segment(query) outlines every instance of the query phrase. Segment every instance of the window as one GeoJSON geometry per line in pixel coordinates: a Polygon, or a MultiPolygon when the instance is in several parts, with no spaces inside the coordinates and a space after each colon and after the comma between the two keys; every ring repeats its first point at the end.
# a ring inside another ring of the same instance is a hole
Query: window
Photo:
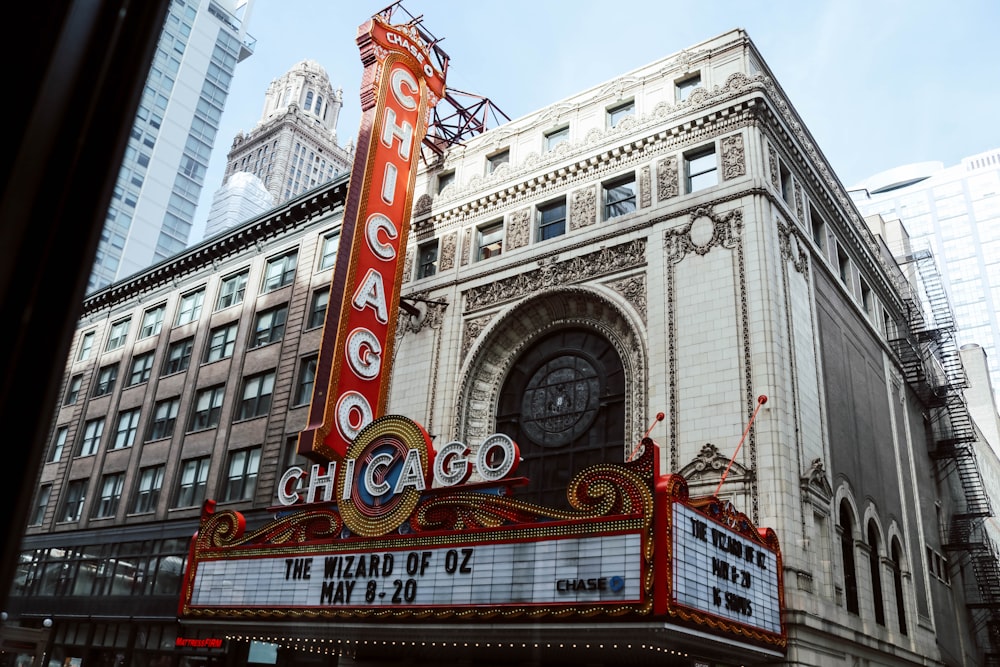
{"type": "Polygon", "coordinates": [[[893,580],[899,630],[902,635],[907,635],[907,631],[905,603],[903,590],[901,548],[897,538],[892,538],[891,559],[893,571],[893,580]]]}
{"type": "Polygon", "coordinates": [[[486,224],[477,229],[477,252],[476,259],[477,261],[500,255],[502,251],[503,239],[503,220],[486,224]]]}
{"type": "Polygon", "coordinates": [[[867,281],[862,278],[860,280],[861,304],[866,315],[871,319],[875,315],[874,300],[874,296],[871,288],[867,281]]]}
{"type": "Polygon", "coordinates": [[[881,559],[879,553],[879,543],[877,529],[874,521],[869,521],[867,533],[869,552],[869,567],[872,586],[875,620],[878,625],[885,626],[885,616],[881,577],[881,559]]]}
{"type": "Polygon", "coordinates": [[[340,238],[339,231],[326,234],[323,238],[319,264],[319,270],[323,270],[334,266],[339,248],[339,242],[340,238]]]}
{"type": "Polygon", "coordinates": [[[634,101],[630,100],[607,109],[607,128],[615,128],[624,118],[634,116],[635,112],[635,108],[634,101]]]}
{"type": "Polygon", "coordinates": [[[290,284],[294,278],[297,259],[297,252],[291,252],[279,257],[271,259],[267,263],[262,288],[262,292],[266,293],[280,288],[290,284]]]}
{"type": "Polygon", "coordinates": [[[839,525],[840,541],[843,569],[843,585],[846,598],[846,608],[850,613],[859,614],[858,588],[854,556],[854,546],[853,523],[847,502],[842,500],[839,515],[839,525]]]}
{"type": "Polygon", "coordinates": [[[174,507],[188,507],[201,505],[205,498],[210,458],[205,456],[200,458],[187,460],[182,463],[174,507]]]}
{"type": "Polygon", "coordinates": [[[141,469],[132,507],[132,513],[149,513],[155,510],[163,480],[165,466],[161,464],[141,469]]]}
{"type": "Polygon", "coordinates": [[[424,278],[435,275],[437,267],[438,251],[438,244],[437,239],[420,245],[418,249],[417,279],[424,278]]]}
{"type": "Polygon", "coordinates": [[[839,276],[843,284],[850,288],[851,280],[851,265],[849,257],[844,249],[838,243],[837,250],[837,261],[839,276]]]}
{"type": "Polygon", "coordinates": [[[510,153],[509,149],[504,149],[487,157],[487,174],[493,174],[500,165],[509,163],[510,157],[510,153]]]}
{"type": "Polygon", "coordinates": [[[602,192],[605,220],[631,213],[636,210],[636,183],[634,174],[628,174],[603,184],[602,192]]]}
{"type": "Polygon", "coordinates": [[[260,446],[252,448],[235,451],[230,454],[227,477],[223,494],[223,501],[247,500],[252,498],[256,486],[261,450],[260,446]]]}
{"type": "Polygon", "coordinates": [[[94,397],[104,396],[112,392],[117,378],[118,365],[116,364],[103,367],[99,371],[93,388],[92,395],[94,397]]]}
{"type": "Polygon", "coordinates": [[[68,427],[60,427],[57,428],[47,462],[58,462],[61,458],[66,442],[68,431],[68,427]]]}
{"type": "Polygon", "coordinates": [[[73,376],[68,384],[66,393],[64,399],[64,405],[70,405],[75,403],[78,399],[80,390],[81,390],[83,377],[81,373],[77,375],[73,376]]]}
{"type": "Polygon", "coordinates": [[[784,162],[779,162],[779,179],[782,199],[790,206],[793,206],[793,196],[794,192],[791,173],[784,162]]]}
{"type": "Polygon", "coordinates": [[[197,320],[200,316],[204,300],[205,292],[204,288],[182,295],[176,321],[177,326],[183,325],[197,320]]]}
{"type": "Polygon", "coordinates": [[[700,73],[680,80],[675,83],[675,98],[676,102],[682,102],[687,100],[693,90],[701,86],[701,78],[700,73]]]}
{"type": "Polygon", "coordinates": [[[315,380],[317,360],[317,355],[302,359],[300,366],[298,380],[296,387],[295,400],[295,405],[302,405],[308,403],[311,399],[315,380]]]}
{"type": "Polygon", "coordinates": [[[95,333],[92,331],[85,333],[81,339],[77,361],[83,361],[89,358],[92,351],[93,345],[95,338],[95,333]]]}
{"type": "Polygon", "coordinates": [[[52,484],[45,484],[39,489],[36,501],[29,520],[28,525],[41,525],[51,497],[52,484]]]}
{"type": "Polygon", "coordinates": [[[690,193],[713,186],[718,183],[717,166],[714,145],[707,148],[697,151],[685,156],[685,171],[687,192],[690,193]]]}
{"type": "Polygon", "coordinates": [[[209,363],[230,357],[234,352],[236,337],[238,326],[238,322],[233,322],[228,324],[222,325],[211,330],[208,344],[205,355],[205,363],[209,363]]]}
{"type": "Polygon", "coordinates": [[[324,322],[329,300],[330,292],[329,288],[315,290],[312,297],[307,323],[307,328],[313,328],[323,326],[324,322]]]}
{"type": "Polygon", "coordinates": [[[140,408],[134,409],[126,410],[119,413],[114,443],[113,442],[112,449],[120,449],[130,447],[134,444],[138,424],[140,415],[140,408]]]}
{"type": "Polygon", "coordinates": [[[75,521],[79,520],[85,500],[87,485],[87,479],[71,480],[66,488],[62,509],[62,511],[59,516],[59,520],[64,522],[75,521]]]}
{"type": "Polygon", "coordinates": [[[566,208],[565,199],[559,199],[559,200],[542,205],[538,207],[538,240],[541,241],[556,237],[565,233],[566,227],[566,208]]]}
{"type": "Polygon", "coordinates": [[[569,127],[567,126],[551,131],[545,134],[545,151],[553,151],[558,145],[569,140],[569,127]]]}
{"type": "Polygon", "coordinates": [[[99,499],[93,510],[95,518],[102,518],[113,517],[116,512],[121,495],[124,482],[124,473],[111,473],[103,476],[101,482],[99,499]]]}
{"type": "Polygon", "coordinates": [[[189,366],[193,343],[193,337],[171,343],[168,348],[161,375],[168,375],[186,370],[189,366]]]}
{"type": "Polygon", "coordinates": [[[824,255],[826,254],[826,225],[822,218],[815,208],[810,203],[810,216],[812,236],[814,242],[824,255]]]}
{"type": "Polygon", "coordinates": [[[95,454],[98,449],[103,432],[104,422],[104,416],[86,421],[77,456],[87,456],[95,454]]]}
{"type": "Polygon", "coordinates": [[[265,415],[269,411],[272,397],[275,375],[274,370],[246,377],[244,381],[242,396],[238,409],[237,419],[246,419],[265,415]]]}
{"type": "Polygon", "coordinates": [[[224,384],[211,387],[197,391],[189,428],[190,431],[202,430],[217,426],[220,420],[221,408],[224,396],[224,384]]]}
{"type": "Polygon", "coordinates": [[[282,340],[284,332],[287,314],[287,304],[278,307],[272,308],[257,314],[253,333],[251,335],[250,347],[253,348],[282,340]]]}
{"type": "Polygon", "coordinates": [[[215,310],[221,310],[228,307],[239,304],[243,301],[248,280],[249,271],[246,270],[239,273],[223,278],[220,287],[215,310]]]}
{"type": "Polygon", "coordinates": [[[156,335],[161,332],[163,322],[166,308],[165,304],[161,304],[146,311],[143,317],[139,338],[144,338],[156,335]]]}
{"type": "Polygon", "coordinates": [[[146,381],[150,378],[154,357],[154,351],[150,351],[133,357],[127,384],[127,386],[132,386],[146,381]]]}
{"type": "Polygon", "coordinates": [[[125,343],[128,333],[130,323],[130,319],[127,318],[114,323],[111,327],[106,347],[106,351],[110,351],[122,347],[125,343]]]}
{"type": "Polygon", "coordinates": [[[159,401],[155,404],[153,418],[149,425],[146,441],[150,441],[170,437],[172,436],[179,408],[179,400],[177,397],[159,401]]]}
{"type": "Polygon", "coordinates": [[[441,194],[447,186],[451,185],[455,180],[455,170],[448,170],[450,171],[441,172],[437,178],[437,193],[441,194]]]}

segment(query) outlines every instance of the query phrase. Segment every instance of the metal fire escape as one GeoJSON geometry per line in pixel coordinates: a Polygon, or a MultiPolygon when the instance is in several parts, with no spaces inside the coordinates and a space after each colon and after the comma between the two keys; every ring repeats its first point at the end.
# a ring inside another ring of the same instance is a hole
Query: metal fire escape
{"type": "Polygon", "coordinates": [[[978,464],[974,445],[978,437],[962,392],[969,385],[954,336],[955,326],[953,313],[932,253],[928,250],[918,250],[898,261],[902,269],[909,273],[911,285],[920,286],[904,296],[908,312],[908,324],[890,336],[890,341],[911,387],[916,391],[930,415],[933,443],[931,454],[943,479],[950,480],[957,491],[955,511],[941,538],[945,550],[967,564],[973,576],[965,578],[965,597],[980,645],[985,653],[983,665],[1000,667],[1000,559],[997,547],[987,532],[986,524],[993,512],[978,464]]]}

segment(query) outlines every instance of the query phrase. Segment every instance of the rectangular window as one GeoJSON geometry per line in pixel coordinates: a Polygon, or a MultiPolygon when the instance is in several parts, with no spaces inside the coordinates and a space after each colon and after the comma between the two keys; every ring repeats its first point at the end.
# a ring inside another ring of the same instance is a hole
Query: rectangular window
{"type": "Polygon", "coordinates": [[[708,147],[684,156],[685,168],[685,177],[688,194],[697,191],[716,185],[718,180],[716,154],[714,146],[708,147]]]}
{"type": "Polygon", "coordinates": [[[223,497],[223,501],[248,500],[252,498],[256,485],[261,452],[260,446],[236,451],[230,453],[227,476],[223,497]]]}
{"type": "Polygon", "coordinates": [[[78,480],[71,480],[67,486],[62,507],[62,511],[59,515],[59,520],[65,522],[76,521],[80,518],[85,499],[88,479],[80,479],[78,480]]]}
{"type": "Polygon", "coordinates": [[[438,249],[438,244],[437,239],[420,245],[418,248],[418,254],[417,279],[429,277],[435,275],[437,269],[438,249]]]}
{"type": "Polygon", "coordinates": [[[455,170],[448,170],[450,171],[441,172],[437,178],[437,194],[441,194],[445,188],[454,182],[455,178],[455,170]]]}
{"type": "Polygon", "coordinates": [[[40,487],[36,499],[28,525],[42,525],[51,496],[52,484],[46,484],[40,487]]]}
{"type": "Polygon", "coordinates": [[[197,320],[200,316],[204,300],[205,292],[204,288],[182,295],[176,321],[177,326],[183,325],[197,320]]]}
{"type": "Polygon", "coordinates": [[[95,338],[95,332],[91,331],[84,334],[81,339],[77,361],[83,361],[89,358],[92,351],[95,338]]]}
{"type": "Polygon", "coordinates": [[[94,455],[98,450],[103,432],[104,422],[104,417],[89,420],[85,424],[83,434],[79,446],[77,456],[87,456],[94,455]]]}
{"type": "Polygon", "coordinates": [[[130,317],[114,323],[111,327],[106,347],[106,351],[117,349],[124,345],[127,338],[130,322],[130,317]]]}
{"type": "Polygon", "coordinates": [[[128,381],[126,386],[133,386],[140,383],[148,381],[150,377],[154,359],[154,350],[149,352],[137,355],[133,358],[129,374],[128,381]]]}
{"type": "Polygon", "coordinates": [[[608,108],[606,113],[607,125],[608,128],[615,128],[624,118],[636,115],[634,101],[631,100],[608,108]]]}
{"type": "Polygon", "coordinates": [[[552,151],[560,144],[569,140],[569,126],[566,126],[549,132],[544,135],[545,139],[545,151],[552,151]]]}
{"type": "Polygon", "coordinates": [[[224,384],[211,387],[197,391],[189,428],[190,432],[214,427],[219,424],[224,394],[224,384]]]}
{"type": "Polygon", "coordinates": [[[132,512],[136,514],[154,512],[156,507],[163,482],[165,466],[161,464],[141,469],[132,507],[132,512]]]}
{"type": "Polygon", "coordinates": [[[255,319],[254,331],[251,335],[250,349],[282,340],[284,332],[288,308],[286,304],[281,306],[269,309],[258,313],[255,319]]]}
{"type": "Polygon", "coordinates": [[[701,78],[700,73],[680,80],[675,83],[675,102],[681,102],[687,100],[693,90],[701,86],[701,78]]]}
{"type": "Polygon", "coordinates": [[[869,318],[872,318],[875,312],[874,305],[874,298],[872,290],[869,284],[862,278],[860,281],[861,303],[864,311],[869,318]]]}
{"type": "Polygon", "coordinates": [[[564,234],[566,230],[566,204],[564,198],[543,205],[539,205],[537,213],[538,217],[538,240],[542,241],[556,237],[564,234]]]}
{"type": "Polygon", "coordinates": [[[99,371],[92,392],[93,397],[103,396],[109,394],[113,391],[117,377],[118,368],[117,364],[103,367],[99,371]]]}
{"type": "Polygon", "coordinates": [[[509,149],[504,149],[491,155],[486,158],[487,162],[486,171],[487,175],[494,173],[499,166],[510,162],[510,153],[509,149]]]}
{"type": "Polygon", "coordinates": [[[503,239],[503,220],[484,224],[476,230],[477,238],[477,250],[476,259],[477,261],[486,259],[500,255],[502,251],[503,239]]]}
{"type": "Polygon", "coordinates": [[[146,441],[149,441],[171,437],[173,433],[179,408],[179,398],[175,398],[165,399],[157,402],[154,407],[153,418],[149,425],[146,441]]]}
{"type": "Polygon", "coordinates": [[[784,162],[779,162],[779,179],[782,199],[790,206],[793,206],[793,201],[794,191],[791,172],[784,162]]]}
{"type": "Polygon", "coordinates": [[[119,414],[114,442],[111,449],[119,449],[131,447],[134,443],[140,416],[140,409],[136,408],[129,410],[121,411],[119,414]]]}
{"type": "Polygon", "coordinates": [[[165,304],[161,304],[146,311],[143,317],[139,338],[145,338],[159,334],[161,331],[166,309],[165,304]]]}
{"type": "Polygon", "coordinates": [[[83,374],[79,374],[72,377],[67,386],[67,390],[64,399],[63,405],[69,405],[74,404],[78,400],[80,391],[82,387],[83,374]]]}
{"type": "Polygon", "coordinates": [[[850,288],[851,284],[851,269],[849,257],[842,247],[838,243],[837,252],[837,263],[839,272],[839,276],[843,284],[850,288]]]}
{"type": "Polygon", "coordinates": [[[607,182],[603,184],[602,189],[603,208],[605,220],[631,213],[636,210],[636,182],[634,172],[607,182]]]}
{"type": "Polygon", "coordinates": [[[60,427],[57,428],[47,462],[57,462],[60,460],[65,447],[68,431],[68,427],[60,427]]]}
{"type": "Polygon", "coordinates": [[[309,314],[307,322],[307,328],[313,328],[323,326],[329,301],[330,292],[329,287],[315,290],[312,297],[309,314]]]}
{"type": "Polygon", "coordinates": [[[121,497],[124,481],[124,473],[119,473],[104,474],[101,481],[99,499],[93,509],[93,514],[94,518],[107,518],[115,515],[121,497]]]}
{"type": "Polygon", "coordinates": [[[192,507],[201,505],[205,498],[210,460],[208,456],[199,458],[187,460],[182,463],[174,507],[192,507]]]}
{"type": "Polygon", "coordinates": [[[297,259],[297,252],[291,252],[268,261],[266,267],[262,287],[262,293],[266,293],[291,284],[294,278],[297,259]]]}
{"type": "Polygon", "coordinates": [[[241,272],[222,279],[220,287],[215,310],[217,311],[232,306],[240,304],[244,299],[246,287],[248,281],[249,271],[245,270],[241,272]]]}
{"type": "Polygon", "coordinates": [[[238,326],[238,322],[233,322],[228,324],[222,325],[211,330],[205,356],[205,363],[208,363],[231,357],[234,351],[238,326]]]}
{"type": "Polygon", "coordinates": [[[244,379],[242,396],[237,413],[237,419],[247,419],[266,415],[270,408],[274,385],[275,371],[271,371],[250,376],[244,379]]]}
{"type": "Polygon", "coordinates": [[[166,356],[164,360],[163,369],[161,375],[168,375],[186,370],[189,366],[193,343],[193,337],[174,342],[169,345],[166,356]]]}
{"type": "Polygon", "coordinates": [[[826,225],[822,218],[813,205],[811,203],[809,208],[812,236],[814,242],[824,256],[826,253],[826,225]]]}
{"type": "Polygon", "coordinates": [[[339,248],[339,242],[340,238],[339,231],[335,231],[325,235],[323,238],[318,269],[323,270],[334,266],[339,248]]]}
{"type": "Polygon", "coordinates": [[[315,379],[317,360],[317,356],[315,355],[303,359],[300,363],[299,375],[296,387],[295,400],[295,405],[302,405],[308,403],[312,396],[315,379]]]}

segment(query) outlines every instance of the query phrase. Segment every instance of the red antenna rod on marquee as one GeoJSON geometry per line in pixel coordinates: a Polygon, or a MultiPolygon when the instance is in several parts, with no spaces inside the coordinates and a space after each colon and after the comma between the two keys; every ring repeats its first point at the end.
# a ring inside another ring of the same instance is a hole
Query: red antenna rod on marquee
{"type": "Polygon", "coordinates": [[[760,409],[768,400],[766,395],[761,394],[757,400],[757,405],[746,427],[735,451],[727,466],[713,495],[717,497],[719,492],[738,453],[760,409]]]}
{"type": "Polygon", "coordinates": [[[658,412],[654,421],[647,430],[643,437],[633,450],[632,454],[629,456],[628,461],[634,460],[637,455],[641,450],[642,443],[648,436],[657,423],[664,420],[665,416],[664,412],[658,412]]]}

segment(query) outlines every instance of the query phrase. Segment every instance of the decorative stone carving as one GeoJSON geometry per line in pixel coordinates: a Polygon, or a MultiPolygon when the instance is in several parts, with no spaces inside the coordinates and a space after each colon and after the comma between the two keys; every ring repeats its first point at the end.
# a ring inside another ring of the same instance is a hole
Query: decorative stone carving
{"type": "Polygon", "coordinates": [[[466,321],[464,327],[462,338],[461,351],[461,356],[463,360],[475,341],[486,328],[489,323],[494,319],[495,314],[489,314],[466,321]]]}
{"type": "Polygon", "coordinates": [[[640,315],[644,324],[647,322],[647,303],[646,278],[644,274],[641,274],[606,283],[609,287],[624,297],[636,310],[640,315]]]}
{"type": "Polygon", "coordinates": [[[404,267],[402,275],[403,282],[409,282],[411,278],[414,259],[414,251],[412,248],[407,250],[407,251],[404,263],[404,267]]]}
{"type": "Polygon", "coordinates": [[[457,242],[457,232],[451,232],[442,239],[441,246],[441,252],[438,265],[439,271],[446,271],[455,268],[455,258],[457,242]]]}
{"type": "Polygon", "coordinates": [[[432,206],[432,197],[426,193],[419,196],[414,204],[413,215],[415,217],[419,217],[430,213],[432,206]]]}
{"type": "Polygon", "coordinates": [[[776,192],[780,192],[779,169],[776,149],[768,142],[768,160],[771,183],[776,192]]]}
{"type": "Polygon", "coordinates": [[[724,138],[721,142],[723,180],[728,180],[746,175],[746,168],[744,150],[743,134],[736,134],[724,138]]]}
{"type": "Polygon", "coordinates": [[[541,263],[538,269],[507,278],[501,279],[487,285],[472,288],[464,292],[466,313],[523,297],[549,287],[555,287],[588,281],[596,277],[645,265],[645,239],[637,239],[630,242],[607,248],[562,262],[557,262],[555,257],[541,263]]]}
{"type": "Polygon", "coordinates": [[[418,333],[425,328],[439,330],[444,318],[444,313],[449,304],[442,298],[428,299],[425,293],[415,293],[408,296],[418,311],[419,315],[411,315],[400,318],[396,333],[397,342],[405,333],[418,333]]]}
{"type": "Polygon", "coordinates": [[[507,247],[511,249],[519,248],[527,245],[530,237],[530,209],[526,208],[515,211],[510,214],[509,223],[507,231],[507,247]]]}
{"type": "Polygon", "coordinates": [[[816,507],[828,509],[832,501],[834,494],[823,463],[821,459],[815,458],[800,479],[800,485],[806,498],[816,507]]]}
{"type": "Polygon", "coordinates": [[[680,192],[679,185],[679,179],[678,158],[675,156],[668,156],[660,159],[657,163],[657,185],[658,189],[657,196],[658,201],[664,201],[670,198],[679,196],[680,192]]]}
{"type": "Polygon", "coordinates": [[[716,214],[711,206],[701,206],[690,214],[690,221],[686,224],[666,232],[664,244],[668,256],[673,263],[679,262],[689,252],[694,252],[699,255],[705,255],[714,247],[735,247],[742,229],[742,211],[738,209],[724,214],[716,214]]]}
{"type": "Polygon", "coordinates": [[[638,182],[639,188],[639,208],[648,208],[652,204],[651,187],[651,171],[650,166],[645,165],[640,169],[638,182]]]}
{"type": "Polygon", "coordinates": [[[569,228],[571,231],[592,225],[596,222],[596,203],[595,186],[591,186],[574,192],[571,197],[569,216],[569,228]]]}
{"type": "Polygon", "coordinates": [[[803,204],[803,191],[801,185],[796,181],[794,189],[795,209],[798,220],[804,222],[805,218],[803,204]]]}
{"type": "Polygon", "coordinates": [[[680,470],[680,475],[690,482],[699,480],[704,477],[709,477],[723,474],[728,466],[731,479],[747,479],[752,476],[750,471],[736,460],[730,465],[730,458],[722,454],[714,444],[706,443],[695,457],[680,470]]]}
{"type": "Polygon", "coordinates": [[[808,259],[809,254],[803,249],[802,245],[796,240],[796,233],[792,227],[784,224],[779,219],[776,223],[779,234],[779,238],[780,250],[782,258],[792,263],[795,270],[802,275],[807,276],[809,268],[808,259]]]}
{"type": "Polygon", "coordinates": [[[465,230],[464,235],[460,260],[460,265],[465,266],[470,262],[470,256],[471,242],[476,233],[475,228],[469,228],[465,230]]]}

